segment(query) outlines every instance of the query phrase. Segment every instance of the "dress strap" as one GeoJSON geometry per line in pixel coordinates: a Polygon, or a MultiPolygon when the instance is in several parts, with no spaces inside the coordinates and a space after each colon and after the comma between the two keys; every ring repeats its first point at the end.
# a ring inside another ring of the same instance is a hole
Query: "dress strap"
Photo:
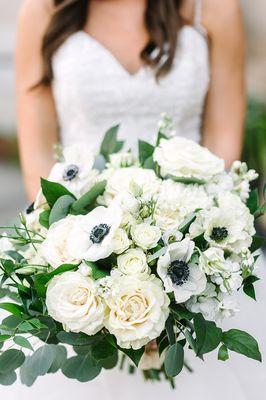
{"type": "Polygon", "coordinates": [[[202,26],[201,22],[202,16],[202,0],[194,0],[194,26],[199,32],[205,36],[207,36],[207,34],[206,29],[202,26]]]}

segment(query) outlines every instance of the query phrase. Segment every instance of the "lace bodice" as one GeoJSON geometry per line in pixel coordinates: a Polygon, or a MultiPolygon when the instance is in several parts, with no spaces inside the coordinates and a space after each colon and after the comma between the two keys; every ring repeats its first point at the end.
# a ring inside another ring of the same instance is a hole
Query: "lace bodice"
{"type": "Polygon", "coordinates": [[[175,58],[171,71],[157,82],[154,76],[154,72],[148,67],[142,67],[135,75],[130,75],[112,54],[96,40],[83,31],[79,31],[71,35],[56,52],[53,59],[53,65],[54,77],[53,90],[59,121],[62,141],[65,146],[78,142],[94,147],[98,147],[104,133],[113,124],[121,123],[120,138],[126,140],[127,148],[135,149],[137,144],[137,138],[148,141],[152,141],[157,129],[157,124],[162,112],[172,117],[177,134],[198,141],[200,137],[200,132],[203,108],[209,82],[209,61],[208,46],[206,38],[199,26],[184,26],[179,33],[178,43],[175,58]]]}

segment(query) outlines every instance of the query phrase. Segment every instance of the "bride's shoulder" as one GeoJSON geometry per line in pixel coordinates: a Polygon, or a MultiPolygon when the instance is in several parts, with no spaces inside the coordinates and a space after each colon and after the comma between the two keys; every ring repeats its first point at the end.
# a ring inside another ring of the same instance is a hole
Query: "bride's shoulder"
{"type": "Polygon", "coordinates": [[[54,1],[52,0],[24,0],[20,9],[19,16],[19,20],[23,20],[24,22],[28,22],[32,24],[36,24],[42,25],[42,23],[45,23],[47,19],[51,17],[54,7],[54,1]]]}
{"type": "Polygon", "coordinates": [[[203,25],[210,33],[222,30],[226,27],[230,32],[230,27],[235,28],[241,23],[241,6],[239,0],[201,0],[201,16],[203,25]]]}

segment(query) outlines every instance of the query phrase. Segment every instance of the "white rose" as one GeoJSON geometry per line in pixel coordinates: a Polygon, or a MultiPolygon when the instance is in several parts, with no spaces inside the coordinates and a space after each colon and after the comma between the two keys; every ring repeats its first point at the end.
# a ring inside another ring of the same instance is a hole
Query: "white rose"
{"type": "Polygon", "coordinates": [[[69,251],[74,257],[88,261],[95,261],[109,257],[115,250],[115,246],[117,246],[117,240],[114,239],[121,222],[122,216],[121,209],[114,204],[107,208],[99,206],[85,216],[80,217],[78,223],[76,223],[68,237],[68,247],[69,251]]]}
{"type": "Polygon", "coordinates": [[[109,310],[105,325],[109,332],[116,337],[118,345],[127,349],[132,348],[136,350],[140,348],[159,336],[163,330],[169,314],[169,301],[168,296],[164,293],[161,282],[158,278],[152,276],[147,280],[141,280],[131,276],[121,276],[115,275],[110,278],[111,282],[111,288],[109,294],[106,299],[109,310]]]}
{"type": "Polygon", "coordinates": [[[159,189],[160,181],[157,177],[153,170],[144,169],[135,167],[131,167],[127,168],[123,168],[115,170],[108,178],[105,192],[103,197],[107,205],[118,195],[125,192],[135,195],[136,187],[138,187],[142,195],[143,199],[149,200],[157,193],[159,189]]]}
{"type": "Polygon", "coordinates": [[[224,171],[224,161],[213,154],[206,148],[203,147],[193,141],[180,137],[175,137],[171,139],[162,139],[159,146],[155,149],[153,158],[158,163],[161,168],[161,174],[164,178],[167,175],[172,175],[178,177],[191,177],[205,180],[209,180],[214,176],[224,171]]]}
{"type": "Polygon", "coordinates": [[[186,238],[181,241],[173,243],[168,246],[166,253],[159,258],[157,267],[157,271],[164,284],[165,289],[167,293],[173,292],[177,303],[182,303],[188,300],[191,296],[199,294],[204,291],[207,282],[205,274],[191,259],[194,249],[194,243],[188,238],[186,238]]]}
{"type": "Polygon", "coordinates": [[[151,249],[157,246],[157,244],[161,237],[161,232],[159,228],[155,226],[153,226],[147,223],[143,223],[136,225],[131,228],[131,232],[132,238],[136,245],[140,247],[145,250],[150,249],[151,249]]]}
{"type": "Polygon", "coordinates": [[[66,272],[53,278],[48,285],[46,297],[46,303],[49,315],[55,320],[62,323],[65,329],[74,332],[83,332],[89,335],[94,335],[103,328],[104,317],[105,313],[105,307],[104,303],[97,293],[96,283],[90,278],[82,276],[79,272],[66,272]]]}
{"type": "Polygon", "coordinates": [[[150,270],[147,263],[147,259],[145,254],[143,250],[139,249],[130,249],[125,252],[125,253],[117,257],[118,268],[121,273],[125,275],[133,275],[138,276],[141,280],[141,276],[145,278],[149,274],[150,270]]]}
{"type": "Polygon", "coordinates": [[[70,243],[70,237],[73,230],[76,224],[80,223],[84,217],[82,216],[76,216],[70,215],[65,218],[51,225],[47,233],[46,239],[43,242],[40,247],[39,253],[47,262],[49,264],[54,268],[67,263],[71,264],[81,262],[81,254],[77,254],[73,255],[70,251],[69,247],[70,243]]]}
{"type": "Polygon", "coordinates": [[[72,146],[66,147],[63,152],[63,162],[57,162],[53,167],[49,175],[48,180],[60,183],[64,186],[71,192],[77,196],[80,196],[86,192],[95,184],[98,172],[93,169],[94,159],[93,153],[85,145],[77,144],[72,146]]]}
{"type": "Polygon", "coordinates": [[[118,228],[115,233],[113,239],[113,241],[114,253],[119,254],[120,254],[127,250],[129,247],[131,243],[130,239],[129,239],[127,234],[125,230],[121,228],[118,228]]]}

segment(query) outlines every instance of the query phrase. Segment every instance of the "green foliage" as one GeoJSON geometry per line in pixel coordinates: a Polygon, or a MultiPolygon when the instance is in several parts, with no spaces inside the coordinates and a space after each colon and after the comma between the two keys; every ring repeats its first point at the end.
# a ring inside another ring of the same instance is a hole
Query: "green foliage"
{"type": "Polygon", "coordinates": [[[50,345],[54,353],[53,361],[48,371],[48,373],[55,373],[61,369],[67,358],[67,351],[65,347],[60,345],[50,345]]]}
{"type": "Polygon", "coordinates": [[[4,373],[0,373],[0,384],[6,386],[12,385],[16,380],[17,379],[17,375],[16,375],[15,371],[11,371],[4,373]]]}
{"type": "Polygon", "coordinates": [[[141,140],[140,139],[138,143],[139,151],[139,159],[141,166],[144,166],[147,160],[152,158],[154,151],[154,146],[153,146],[147,142],[141,140]]]}
{"type": "Polygon", "coordinates": [[[167,351],[166,354],[164,364],[166,375],[169,377],[174,377],[178,375],[182,370],[184,363],[184,350],[182,346],[178,343],[174,343],[176,344],[171,345],[167,351]]]}
{"type": "Polygon", "coordinates": [[[23,336],[15,336],[13,340],[15,344],[16,344],[22,347],[29,349],[33,351],[33,350],[32,346],[28,340],[28,339],[23,336]]]}
{"type": "Polygon", "coordinates": [[[205,320],[202,314],[195,314],[194,319],[194,326],[196,334],[196,338],[197,354],[200,355],[210,352],[217,348],[220,343],[222,339],[222,330],[216,326],[216,325],[213,321],[209,321],[205,320]]]}
{"type": "Polygon", "coordinates": [[[58,183],[49,181],[45,179],[41,178],[41,186],[43,194],[47,201],[47,202],[51,209],[60,197],[65,195],[73,197],[75,199],[74,195],[70,192],[65,187],[58,183]]]}
{"type": "Polygon", "coordinates": [[[60,342],[71,345],[79,346],[83,346],[95,344],[97,343],[102,339],[102,335],[100,334],[92,336],[89,336],[83,333],[77,333],[61,331],[57,333],[57,337],[60,342]]]}
{"type": "Polygon", "coordinates": [[[49,228],[49,224],[50,210],[46,210],[42,212],[39,216],[39,223],[44,227],[47,229],[49,228]]]}
{"type": "Polygon", "coordinates": [[[262,361],[262,360],[257,341],[249,334],[243,331],[236,329],[232,329],[223,333],[222,340],[225,346],[229,349],[236,352],[258,361],[262,361]]]}
{"type": "Polygon", "coordinates": [[[14,315],[18,317],[22,317],[23,313],[23,307],[20,306],[16,304],[12,303],[0,303],[0,309],[1,309],[5,310],[14,315]]]}
{"type": "Polygon", "coordinates": [[[206,183],[205,181],[197,178],[191,177],[178,177],[170,175],[168,175],[164,178],[166,179],[170,179],[175,182],[186,184],[195,184],[202,185],[206,183]]]}
{"type": "Polygon", "coordinates": [[[100,148],[100,154],[104,157],[106,161],[109,161],[109,158],[110,154],[116,153],[120,151],[122,149],[124,142],[122,141],[118,141],[117,138],[117,134],[119,129],[119,125],[116,125],[112,127],[106,132],[100,148]]]}
{"type": "Polygon", "coordinates": [[[251,214],[255,214],[256,212],[259,208],[259,196],[258,189],[255,189],[251,191],[248,199],[246,204],[249,209],[251,213],[251,214]]]}
{"type": "Polygon", "coordinates": [[[227,347],[223,344],[219,349],[218,355],[218,359],[222,361],[225,361],[229,359],[229,356],[227,347]]]}
{"type": "Polygon", "coordinates": [[[86,354],[87,355],[78,355],[70,358],[66,360],[62,367],[62,371],[65,376],[72,379],[76,379],[80,382],[86,382],[92,380],[100,374],[101,370],[101,366],[97,365],[90,355],[86,354]]]}
{"type": "Polygon", "coordinates": [[[103,194],[107,183],[104,179],[103,181],[99,182],[91,189],[80,198],[74,202],[73,203],[71,207],[71,213],[76,214],[86,214],[90,211],[95,207],[95,203],[98,197],[103,194]]]}
{"type": "Polygon", "coordinates": [[[244,279],[243,284],[243,289],[246,294],[253,299],[256,300],[256,296],[254,286],[253,284],[257,281],[259,280],[259,278],[255,276],[251,275],[244,279]]]}
{"type": "Polygon", "coordinates": [[[109,272],[100,268],[96,263],[89,261],[85,261],[86,265],[91,269],[92,276],[94,280],[97,280],[105,277],[109,275],[109,272]]]}
{"type": "Polygon", "coordinates": [[[1,354],[0,359],[0,374],[5,374],[13,371],[20,367],[24,362],[25,360],[25,356],[23,352],[19,350],[15,349],[9,349],[1,354]]]}
{"type": "Polygon", "coordinates": [[[52,346],[50,345],[45,344],[45,345],[39,348],[29,357],[28,362],[28,367],[32,374],[36,377],[45,375],[49,370],[51,367],[54,360],[54,350],[52,346]]]}
{"type": "Polygon", "coordinates": [[[73,196],[67,195],[63,195],[57,199],[49,215],[49,226],[58,221],[64,218],[69,214],[70,208],[72,204],[76,200],[74,200],[73,196]]]}

